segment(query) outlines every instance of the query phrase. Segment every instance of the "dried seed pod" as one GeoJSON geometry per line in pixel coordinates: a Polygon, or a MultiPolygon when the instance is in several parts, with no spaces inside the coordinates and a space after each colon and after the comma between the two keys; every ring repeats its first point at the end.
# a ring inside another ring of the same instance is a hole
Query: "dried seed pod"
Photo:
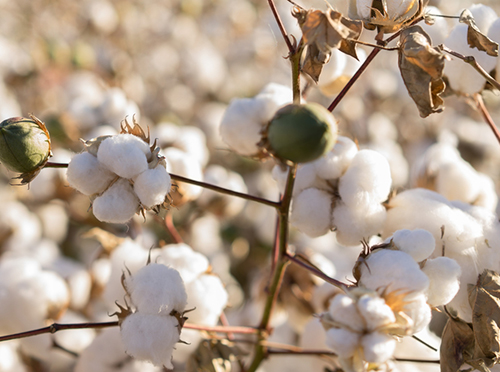
{"type": "Polygon", "coordinates": [[[312,161],[322,156],[332,149],[336,141],[337,135],[337,125],[334,117],[327,109],[320,105],[315,103],[308,103],[306,104],[290,104],[278,110],[267,128],[267,143],[269,152],[281,160],[296,163],[302,163],[312,161]]]}

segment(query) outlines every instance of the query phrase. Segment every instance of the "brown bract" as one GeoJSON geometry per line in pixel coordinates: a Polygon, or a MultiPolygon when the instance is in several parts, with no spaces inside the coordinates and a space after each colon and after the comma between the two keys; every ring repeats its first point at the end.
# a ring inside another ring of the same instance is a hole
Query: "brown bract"
{"type": "Polygon", "coordinates": [[[432,46],[432,42],[430,38],[420,26],[412,26],[402,31],[401,34],[399,48],[399,67],[404,82],[411,97],[416,104],[421,117],[426,117],[432,113],[440,112],[443,110],[439,107],[444,103],[440,95],[445,90],[445,85],[442,79],[442,72],[444,67],[445,57],[443,53],[437,48],[432,46]]]}
{"type": "Polygon", "coordinates": [[[486,52],[489,55],[494,57],[499,55],[498,52],[499,44],[495,42],[490,39],[479,30],[476,24],[471,12],[466,8],[460,15],[459,22],[463,23],[468,25],[467,36],[467,42],[471,48],[477,48],[478,50],[486,52]]]}
{"type": "Polygon", "coordinates": [[[307,47],[307,53],[302,67],[302,71],[310,75],[313,80],[317,82],[323,66],[330,58],[331,50],[335,48],[357,59],[355,47],[355,42],[361,34],[362,28],[362,22],[350,20],[335,10],[329,9],[325,12],[318,10],[307,10],[295,5],[292,15],[297,18],[298,22],[303,34],[302,40],[307,47]]]}

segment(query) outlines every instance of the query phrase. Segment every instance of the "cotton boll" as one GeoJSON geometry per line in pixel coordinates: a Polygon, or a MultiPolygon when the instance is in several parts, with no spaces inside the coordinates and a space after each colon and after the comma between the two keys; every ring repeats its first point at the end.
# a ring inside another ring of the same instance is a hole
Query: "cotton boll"
{"type": "Polygon", "coordinates": [[[370,149],[378,152],[386,158],[389,163],[393,188],[401,187],[407,184],[409,176],[409,166],[401,147],[397,142],[389,141],[379,141],[381,142],[369,143],[366,147],[370,149]]]}
{"type": "Polygon", "coordinates": [[[335,229],[337,241],[342,245],[349,246],[359,245],[363,239],[368,239],[372,236],[379,233],[383,228],[387,213],[385,207],[381,204],[374,204],[362,205],[352,208],[341,202],[337,202],[333,210],[332,217],[333,225],[335,229]]]}
{"type": "Polygon", "coordinates": [[[395,232],[392,237],[393,244],[400,250],[410,255],[417,262],[421,262],[430,256],[434,251],[436,244],[435,240],[432,234],[426,230],[420,229],[411,230],[403,229],[395,232]]]}
{"type": "MultiPolygon", "coordinates": [[[[320,350],[329,348],[326,344],[326,332],[321,323],[319,317],[314,317],[307,323],[302,334],[300,336],[299,346],[308,349],[316,349],[320,350]]],[[[306,356],[302,356],[302,358],[307,364],[307,370],[314,371],[324,371],[329,365],[328,361],[324,361],[322,358],[318,358],[315,356],[310,357],[306,356]]]]}
{"type": "Polygon", "coordinates": [[[184,310],[187,302],[187,296],[182,279],[178,271],[174,269],[161,264],[156,264],[150,263],[139,270],[133,275],[126,278],[125,284],[128,292],[133,303],[142,314],[146,314],[169,315],[174,310],[181,314],[184,310]]]}
{"type": "Polygon", "coordinates": [[[16,251],[20,252],[29,250],[31,246],[41,239],[42,229],[40,221],[35,214],[31,213],[25,205],[17,201],[6,201],[2,203],[2,213],[0,213],[0,236],[2,236],[2,249],[5,251],[16,251]]]}
{"type": "Polygon", "coordinates": [[[421,26],[427,34],[431,37],[432,45],[438,45],[443,44],[445,39],[449,33],[449,27],[446,19],[439,16],[443,14],[437,7],[433,6],[426,6],[425,13],[428,14],[437,15],[436,17],[432,17],[433,21],[432,26],[426,23],[422,23],[421,26]]]}
{"type": "Polygon", "coordinates": [[[291,224],[309,236],[314,237],[320,236],[326,234],[331,228],[332,196],[325,191],[314,188],[309,188],[304,190],[293,199],[292,209],[290,218],[291,224]]]}
{"type": "Polygon", "coordinates": [[[177,319],[172,316],[161,316],[137,312],[127,316],[121,325],[121,339],[125,349],[126,353],[139,360],[149,361],[157,366],[165,366],[166,368],[173,369],[172,361],[172,355],[175,345],[180,340],[179,331],[179,324],[177,319]]]}
{"type": "Polygon", "coordinates": [[[426,293],[421,293],[416,296],[410,296],[411,301],[407,302],[404,307],[404,313],[410,317],[413,322],[413,324],[409,332],[412,334],[417,333],[423,330],[430,323],[432,316],[431,309],[427,302],[427,298],[426,293]]]}
{"type": "Polygon", "coordinates": [[[356,143],[349,138],[342,136],[338,136],[337,141],[334,146],[333,149],[324,156],[311,163],[314,167],[317,175],[322,178],[328,180],[338,179],[347,169],[358,150],[356,143]]]}
{"type": "Polygon", "coordinates": [[[0,344],[0,371],[5,372],[26,372],[27,368],[24,364],[17,350],[17,344],[12,342],[4,342],[0,344]]]}
{"type": "Polygon", "coordinates": [[[134,180],[134,184],[133,188],[141,203],[141,204],[147,208],[151,208],[156,205],[162,204],[165,200],[166,195],[170,191],[171,183],[170,175],[167,173],[166,168],[159,164],[154,168],[146,170],[138,175],[134,180]]]}
{"type": "MultiPolygon", "coordinates": [[[[58,345],[79,354],[91,344],[96,336],[96,331],[93,329],[70,329],[63,332],[58,332],[53,336],[58,345]]],[[[84,323],[90,321],[76,312],[68,311],[59,319],[59,323],[84,323]]]]}
{"type": "Polygon", "coordinates": [[[365,328],[365,323],[357,307],[356,301],[352,298],[346,295],[338,294],[331,301],[328,309],[328,313],[334,322],[336,322],[342,325],[342,327],[346,327],[356,332],[360,332],[365,328]]]}
{"type": "Polygon", "coordinates": [[[353,207],[369,203],[380,203],[386,200],[389,194],[392,182],[389,164],[385,158],[377,152],[372,150],[360,150],[354,157],[349,167],[339,181],[339,193],[343,202],[347,205],[353,207]]]}
{"type": "Polygon", "coordinates": [[[220,279],[216,276],[208,274],[204,274],[185,286],[188,294],[188,302],[187,309],[196,308],[196,309],[188,314],[189,321],[196,324],[202,324],[212,326],[216,324],[221,313],[226,306],[228,299],[228,295],[220,279]]]}
{"type": "Polygon", "coordinates": [[[495,185],[493,181],[490,177],[485,174],[477,173],[477,179],[480,189],[479,193],[477,197],[474,201],[474,205],[486,208],[490,211],[495,211],[498,203],[498,196],[495,189],[495,185]]]}
{"type": "Polygon", "coordinates": [[[66,210],[66,207],[61,200],[54,200],[37,208],[36,212],[42,223],[43,235],[50,240],[60,243],[66,238],[68,230],[69,220],[68,214],[66,210]]]}
{"type": "Polygon", "coordinates": [[[139,200],[133,190],[133,189],[128,180],[120,178],[112,185],[100,196],[99,196],[93,201],[92,206],[94,216],[100,221],[114,223],[125,223],[130,220],[139,209],[139,200]]]}
{"type": "Polygon", "coordinates": [[[383,298],[376,296],[368,295],[364,295],[359,298],[357,303],[357,307],[359,312],[365,321],[365,328],[371,332],[372,332],[379,328],[390,324],[396,321],[394,314],[391,308],[388,306],[383,298]]]}
{"type": "Polygon", "coordinates": [[[480,190],[477,173],[473,167],[468,163],[462,160],[463,161],[450,162],[442,165],[439,169],[436,176],[436,191],[442,194],[450,200],[459,200],[468,203],[474,202],[478,197],[480,190]]]}
{"type": "MultiPolygon", "coordinates": [[[[167,165],[166,169],[168,173],[171,173],[199,181],[203,181],[202,169],[200,163],[192,156],[185,152],[173,147],[170,147],[161,151],[161,153],[165,156],[167,165]]],[[[186,201],[194,199],[200,195],[203,190],[201,187],[185,183],[177,182],[178,187],[177,190],[186,201]]]]}
{"type": "Polygon", "coordinates": [[[209,266],[209,262],[205,256],[192,250],[192,248],[185,244],[182,243],[178,244],[174,244],[163,246],[159,252],[155,251],[153,252],[157,257],[157,262],[162,263],[175,269],[179,272],[182,279],[186,285],[196,279],[200,275],[208,270],[209,266]]]}
{"type": "Polygon", "coordinates": [[[430,282],[427,302],[432,306],[436,306],[445,305],[451,301],[459,290],[460,285],[459,280],[461,273],[461,269],[457,262],[447,257],[438,257],[426,261],[425,266],[421,269],[428,277],[430,282]]]}
{"type": "Polygon", "coordinates": [[[370,363],[384,363],[393,356],[395,350],[396,344],[396,340],[392,337],[386,334],[378,332],[373,332],[363,336],[361,340],[361,344],[363,348],[364,360],[370,363]]]}
{"type": "Polygon", "coordinates": [[[130,134],[122,134],[110,137],[102,141],[97,152],[97,158],[100,163],[114,173],[121,177],[129,179],[133,178],[148,169],[147,157],[151,152],[148,144],[137,136],[130,134]]]}
{"type": "Polygon", "coordinates": [[[498,17],[494,10],[490,7],[482,4],[473,4],[468,8],[472,14],[475,22],[477,26],[483,33],[487,32],[492,24],[498,17]]]}
{"type": "Polygon", "coordinates": [[[196,127],[192,126],[182,126],[181,129],[181,135],[175,139],[174,146],[179,148],[196,158],[203,167],[207,165],[209,158],[209,154],[206,143],[206,139],[205,135],[202,130],[196,127]]]}
{"type": "Polygon", "coordinates": [[[341,357],[344,358],[348,358],[352,356],[355,352],[359,346],[360,341],[361,337],[360,334],[350,331],[344,328],[332,328],[326,331],[326,343],[328,347],[329,347],[341,357]]]}
{"type": "Polygon", "coordinates": [[[373,252],[365,259],[366,265],[360,265],[361,277],[358,283],[367,288],[379,291],[383,291],[392,292],[396,291],[416,293],[426,291],[429,286],[429,279],[420,269],[419,265],[415,261],[409,254],[399,251],[380,249],[373,252]]]}
{"type": "Polygon", "coordinates": [[[68,164],[67,175],[68,184],[85,195],[90,195],[102,192],[104,191],[116,176],[116,175],[100,164],[96,157],[87,152],[83,152],[74,156],[68,164]]]}

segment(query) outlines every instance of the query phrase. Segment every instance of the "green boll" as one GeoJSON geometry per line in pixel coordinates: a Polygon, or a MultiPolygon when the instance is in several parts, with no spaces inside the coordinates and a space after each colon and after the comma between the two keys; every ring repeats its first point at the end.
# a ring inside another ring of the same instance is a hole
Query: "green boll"
{"type": "Polygon", "coordinates": [[[289,161],[295,163],[303,163],[312,161],[324,155],[332,149],[337,139],[337,124],[333,115],[324,107],[316,103],[309,103],[305,104],[290,104],[278,110],[268,126],[267,133],[267,140],[270,152],[276,157],[284,161],[289,161]]]}
{"type": "Polygon", "coordinates": [[[31,118],[15,117],[4,120],[0,124],[0,162],[12,171],[25,174],[36,172],[46,163],[51,153],[50,139],[49,134],[42,121],[31,115],[31,118]]]}

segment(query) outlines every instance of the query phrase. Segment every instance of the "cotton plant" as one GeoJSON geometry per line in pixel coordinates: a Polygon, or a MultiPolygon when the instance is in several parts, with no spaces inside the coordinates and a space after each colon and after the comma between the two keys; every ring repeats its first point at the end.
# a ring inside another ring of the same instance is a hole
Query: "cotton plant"
{"type": "Polygon", "coordinates": [[[119,135],[99,137],[85,142],[85,151],[74,156],[68,165],[67,177],[69,185],[91,198],[93,212],[96,218],[106,222],[121,223],[128,222],[138,211],[151,210],[164,204],[171,186],[170,176],[167,172],[164,158],[159,155],[159,150],[154,143],[150,146],[149,139],[135,121],[132,128],[126,121],[119,135]]]}

